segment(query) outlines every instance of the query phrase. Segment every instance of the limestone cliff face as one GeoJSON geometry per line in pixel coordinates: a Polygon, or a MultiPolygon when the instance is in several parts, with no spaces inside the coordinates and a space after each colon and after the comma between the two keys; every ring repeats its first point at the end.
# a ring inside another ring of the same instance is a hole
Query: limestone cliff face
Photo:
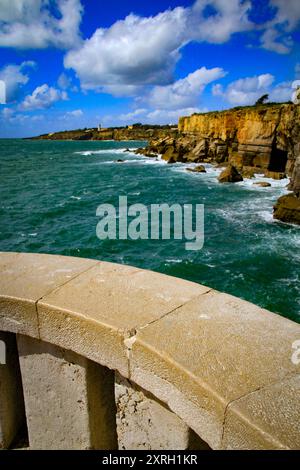
{"type": "MultiPolygon", "coordinates": [[[[207,156],[214,159],[218,162],[230,162],[240,169],[244,167],[256,167],[272,173],[286,173],[293,178],[294,169],[300,165],[296,163],[300,148],[300,106],[289,104],[282,105],[264,106],[237,109],[221,112],[196,115],[189,117],[184,117],[179,120],[179,132],[185,136],[197,136],[199,141],[205,142],[207,147],[207,156]]],[[[298,184],[297,169],[292,184],[292,189],[298,184]]]]}
{"type": "Polygon", "coordinates": [[[299,224],[300,202],[300,106],[292,104],[272,104],[240,108],[225,111],[194,115],[180,118],[177,137],[170,136],[163,138],[150,140],[149,146],[142,152],[147,155],[152,156],[158,153],[170,163],[181,162],[207,162],[233,166],[246,177],[251,177],[256,173],[262,173],[266,176],[277,179],[283,178],[287,175],[291,178],[290,189],[295,193],[287,198],[282,198],[277,204],[275,210],[275,217],[287,222],[294,221],[299,224]]]}
{"type": "Polygon", "coordinates": [[[177,135],[177,129],[172,130],[172,129],[157,128],[141,129],[137,128],[129,129],[123,128],[125,129],[115,129],[113,132],[113,139],[121,141],[140,140],[149,140],[154,138],[158,139],[160,138],[164,138],[170,135],[177,135]]]}

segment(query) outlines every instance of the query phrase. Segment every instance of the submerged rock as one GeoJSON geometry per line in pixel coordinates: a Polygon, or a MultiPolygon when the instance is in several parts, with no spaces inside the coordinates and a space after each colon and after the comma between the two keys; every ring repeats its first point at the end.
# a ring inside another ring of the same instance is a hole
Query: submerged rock
{"type": "Polygon", "coordinates": [[[271,187],[272,185],[270,183],[266,182],[256,182],[252,184],[255,186],[257,186],[265,188],[267,187],[271,187]]]}
{"type": "Polygon", "coordinates": [[[186,170],[190,172],[197,173],[206,173],[206,170],[204,166],[202,165],[200,165],[194,168],[187,168],[186,170]]]}
{"type": "Polygon", "coordinates": [[[300,199],[295,196],[297,195],[291,194],[281,196],[274,207],[274,213],[273,215],[275,219],[280,220],[284,222],[290,223],[294,223],[300,225],[300,199]]]}
{"type": "Polygon", "coordinates": [[[243,181],[243,177],[233,165],[228,165],[228,167],[224,169],[224,170],[221,174],[218,179],[220,183],[232,183],[239,182],[243,181]]]}

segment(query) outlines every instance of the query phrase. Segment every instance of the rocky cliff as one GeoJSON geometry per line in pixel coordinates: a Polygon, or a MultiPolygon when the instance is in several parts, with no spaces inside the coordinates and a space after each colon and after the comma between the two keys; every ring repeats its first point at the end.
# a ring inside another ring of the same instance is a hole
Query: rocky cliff
{"type": "Polygon", "coordinates": [[[288,204],[288,214],[282,206],[280,211],[275,209],[275,217],[285,221],[299,221],[295,215],[300,208],[300,106],[292,104],[274,104],[232,109],[227,111],[201,114],[196,114],[189,117],[182,117],[179,122],[177,139],[172,136],[161,139],[153,139],[144,151],[146,155],[162,154],[162,157],[170,163],[180,162],[208,162],[217,164],[234,166],[244,177],[250,177],[257,173],[262,173],[266,176],[277,179],[284,178],[287,174],[291,179],[290,188],[294,193],[295,197],[292,202],[294,213],[291,217],[291,201],[289,197],[280,201],[278,206],[288,204]]]}

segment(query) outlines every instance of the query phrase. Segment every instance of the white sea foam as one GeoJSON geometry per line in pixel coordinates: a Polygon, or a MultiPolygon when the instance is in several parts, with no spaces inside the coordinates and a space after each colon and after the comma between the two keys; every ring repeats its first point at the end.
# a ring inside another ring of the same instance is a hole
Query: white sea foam
{"type": "Polygon", "coordinates": [[[235,183],[239,186],[243,186],[254,190],[263,191],[265,192],[274,189],[280,189],[285,191],[283,192],[288,192],[288,191],[287,187],[290,181],[289,178],[287,178],[280,180],[275,180],[271,178],[267,178],[263,176],[265,175],[260,174],[256,174],[255,173],[254,178],[245,178],[243,182],[235,183]],[[271,187],[268,187],[264,188],[255,184],[259,182],[267,183],[271,184],[271,187]]]}
{"type": "Polygon", "coordinates": [[[270,223],[277,223],[276,219],[273,218],[273,215],[272,210],[263,210],[265,211],[260,211],[258,212],[258,216],[264,220],[265,222],[270,223]]]}
{"type": "Polygon", "coordinates": [[[91,150],[73,152],[75,153],[74,154],[85,156],[97,155],[106,154],[118,155],[122,154],[133,155],[137,155],[133,152],[137,149],[133,148],[132,149],[128,148],[129,152],[127,152],[125,146],[124,148],[112,149],[91,150]]]}

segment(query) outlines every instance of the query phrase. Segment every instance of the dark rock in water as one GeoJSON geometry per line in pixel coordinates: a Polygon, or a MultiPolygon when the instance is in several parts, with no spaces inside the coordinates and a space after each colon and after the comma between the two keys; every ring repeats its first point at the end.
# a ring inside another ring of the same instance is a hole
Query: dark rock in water
{"type": "Polygon", "coordinates": [[[194,168],[187,168],[186,170],[190,172],[197,173],[206,173],[206,170],[204,166],[202,165],[200,165],[194,168]]]}
{"type": "Polygon", "coordinates": [[[243,177],[233,165],[228,165],[228,167],[224,169],[224,170],[221,174],[218,179],[220,183],[232,183],[239,182],[243,181],[243,177]]]}
{"type": "Polygon", "coordinates": [[[270,183],[266,182],[256,182],[252,184],[255,186],[257,186],[265,188],[267,187],[271,187],[272,185],[270,183]]]}
{"type": "Polygon", "coordinates": [[[128,148],[124,150],[124,153],[130,152],[130,149],[128,148]]]}
{"type": "Polygon", "coordinates": [[[152,151],[147,148],[140,148],[134,151],[134,153],[138,155],[141,155],[146,156],[152,158],[157,158],[157,153],[152,152],[152,151]]]}
{"type": "Polygon", "coordinates": [[[120,159],[119,159],[115,162],[118,163],[125,163],[125,161],[120,159]]]}
{"type": "Polygon", "coordinates": [[[295,196],[297,195],[291,194],[281,196],[274,207],[274,212],[273,217],[278,220],[289,223],[292,223],[300,225],[300,199],[295,196]]]}

